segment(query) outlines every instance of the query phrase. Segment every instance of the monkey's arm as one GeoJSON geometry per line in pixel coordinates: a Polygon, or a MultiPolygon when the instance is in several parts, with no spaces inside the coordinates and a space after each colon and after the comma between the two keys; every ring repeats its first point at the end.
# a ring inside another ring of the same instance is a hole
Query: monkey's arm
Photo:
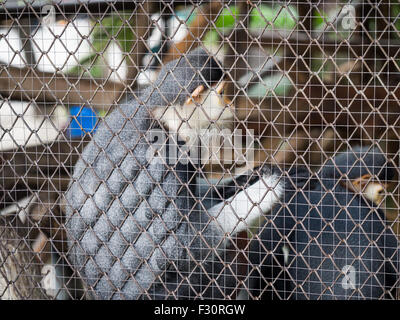
{"type": "Polygon", "coordinates": [[[280,168],[268,164],[255,169],[255,174],[251,175],[247,173],[235,178],[228,184],[218,187],[212,194],[213,199],[221,199],[221,202],[212,207],[208,212],[211,216],[214,216],[224,232],[228,233],[239,232],[247,229],[251,222],[266,214],[282,199],[284,191],[294,191],[310,182],[310,188],[314,183],[307,169],[303,168],[296,168],[288,170],[288,172],[284,174],[280,168]]]}
{"type": "Polygon", "coordinates": [[[310,174],[307,168],[300,167],[290,168],[286,174],[283,170],[276,166],[269,164],[254,168],[253,172],[247,172],[233,178],[233,180],[226,184],[215,186],[211,193],[211,199],[218,199],[222,200],[230,198],[237,194],[240,190],[244,190],[261,179],[259,178],[263,176],[273,175],[280,176],[283,181],[285,190],[295,191],[299,188],[303,187],[306,183],[311,182],[310,178],[310,174]]]}
{"type": "Polygon", "coordinates": [[[224,202],[218,204],[208,210],[209,214],[214,217],[224,233],[230,233],[230,234],[242,231],[248,228],[254,220],[264,215],[271,210],[274,205],[282,198],[284,190],[284,184],[278,175],[272,174],[263,174],[262,178],[244,190],[238,193],[224,202]]]}

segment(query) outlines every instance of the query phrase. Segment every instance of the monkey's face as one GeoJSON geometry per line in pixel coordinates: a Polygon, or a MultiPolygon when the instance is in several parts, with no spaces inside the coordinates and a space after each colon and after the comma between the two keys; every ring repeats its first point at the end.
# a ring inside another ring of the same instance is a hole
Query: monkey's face
{"type": "Polygon", "coordinates": [[[350,190],[358,194],[364,194],[365,197],[379,206],[382,202],[385,196],[385,190],[387,190],[390,184],[381,182],[373,176],[367,174],[353,180],[349,183],[346,183],[345,187],[350,190]]]}
{"type": "Polygon", "coordinates": [[[208,127],[210,123],[217,123],[222,127],[230,126],[232,124],[233,116],[233,112],[232,103],[225,97],[224,91],[226,84],[224,81],[207,90],[202,85],[196,88],[190,97],[186,101],[185,105],[183,107],[186,116],[185,119],[196,128],[204,129],[208,127]]]}
{"type": "Polygon", "coordinates": [[[200,131],[215,126],[220,129],[227,128],[231,128],[233,124],[234,111],[231,103],[224,94],[225,82],[221,82],[215,86],[208,89],[201,85],[195,89],[187,99],[183,105],[174,105],[167,108],[167,110],[160,110],[156,113],[159,114],[159,118],[170,131],[179,134],[181,138],[187,141],[192,137],[198,135],[200,131]]]}

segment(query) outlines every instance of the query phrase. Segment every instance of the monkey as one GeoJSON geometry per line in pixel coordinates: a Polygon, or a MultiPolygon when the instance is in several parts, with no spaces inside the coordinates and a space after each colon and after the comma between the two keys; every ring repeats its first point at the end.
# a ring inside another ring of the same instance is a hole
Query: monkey
{"type": "MultiPolygon", "coordinates": [[[[306,169],[300,169],[302,178],[298,186],[288,178],[285,184],[283,202],[274,208],[256,237],[251,240],[249,247],[250,270],[248,276],[249,289],[252,298],[269,299],[291,299],[295,300],[312,299],[394,299],[399,277],[399,244],[397,238],[385,220],[384,212],[378,207],[383,198],[382,192],[384,184],[395,179],[395,170],[378,148],[358,147],[341,153],[326,163],[316,175],[308,174],[306,169]]],[[[297,176],[295,169],[287,175],[297,176]]]]}
{"type": "Polygon", "coordinates": [[[72,180],[65,195],[67,205],[65,227],[68,239],[69,259],[75,271],[82,279],[94,299],[175,299],[222,298],[235,288],[235,272],[224,265],[224,251],[227,235],[244,230],[250,221],[260,215],[281,197],[279,190],[270,193],[271,185],[276,184],[276,176],[272,174],[266,175],[252,190],[251,198],[260,204],[249,211],[240,208],[248,196],[239,193],[226,201],[229,206],[218,204],[208,210],[200,208],[195,196],[197,164],[188,156],[185,161],[171,161],[170,146],[183,149],[202,130],[214,125],[222,127],[231,125],[234,111],[223,95],[223,70],[219,63],[201,47],[163,66],[154,84],[145,89],[136,100],[131,100],[117,108],[102,121],[75,166],[72,180]],[[164,130],[169,134],[165,142],[148,133],[155,130],[164,130]],[[173,138],[176,132],[178,139],[173,138]]]}

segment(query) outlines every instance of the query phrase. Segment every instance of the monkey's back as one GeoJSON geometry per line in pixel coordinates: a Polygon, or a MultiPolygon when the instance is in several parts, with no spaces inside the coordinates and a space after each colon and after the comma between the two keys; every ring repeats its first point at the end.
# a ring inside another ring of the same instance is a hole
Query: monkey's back
{"type": "Polygon", "coordinates": [[[270,220],[264,225],[260,237],[263,241],[253,240],[250,249],[250,261],[255,265],[260,264],[261,275],[255,268],[250,276],[251,286],[254,296],[262,295],[264,299],[278,298],[299,300],[306,299],[371,299],[384,298],[396,281],[399,266],[398,243],[394,234],[385,224],[383,212],[364,200],[361,196],[355,194],[342,187],[335,179],[336,186],[324,185],[319,181],[314,181],[313,186],[307,185],[301,190],[286,192],[284,201],[286,205],[275,209],[270,220]],[[266,281],[273,283],[274,289],[268,285],[266,281]]]}
{"type": "Polygon", "coordinates": [[[179,162],[168,166],[160,156],[149,157],[149,150],[155,146],[148,133],[153,129],[157,129],[145,107],[134,104],[125,104],[113,111],[99,126],[92,140],[85,148],[80,159],[76,164],[71,184],[66,194],[67,206],[66,226],[69,243],[71,261],[89,288],[93,290],[94,297],[101,299],[134,299],[146,297],[146,291],[163,296],[166,289],[157,284],[161,278],[167,282],[166,271],[173,261],[185,260],[185,237],[177,238],[176,233],[185,233],[184,217],[193,205],[194,199],[188,196],[187,182],[192,173],[188,165],[179,162]]]}

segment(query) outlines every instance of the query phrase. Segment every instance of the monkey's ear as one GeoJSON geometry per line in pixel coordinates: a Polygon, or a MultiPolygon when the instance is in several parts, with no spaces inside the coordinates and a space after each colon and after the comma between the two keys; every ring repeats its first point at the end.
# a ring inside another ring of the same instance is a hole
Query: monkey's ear
{"type": "Polygon", "coordinates": [[[232,100],[231,100],[224,94],[224,90],[227,84],[226,81],[222,81],[218,86],[215,91],[216,91],[216,93],[222,96],[223,96],[223,100],[226,105],[232,105],[232,100]]]}
{"type": "Polygon", "coordinates": [[[187,99],[185,104],[189,104],[193,102],[200,102],[200,95],[204,90],[205,89],[203,85],[199,85],[192,93],[191,96],[187,99]]]}
{"type": "Polygon", "coordinates": [[[356,191],[363,192],[366,185],[370,182],[371,178],[371,176],[370,174],[366,174],[362,176],[353,180],[352,179],[352,184],[356,191]]]}
{"type": "Polygon", "coordinates": [[[226,84],[225,81],[222,81],[218,86],[216,89],[216,91],[218,94],[222,94],[226,84]]]}
{"type": "Polygon", "coordinates": [[[386,184],[382,184],[374,181],[371,181],[371,175],[367,174],[361,177],[356,179],[352,181],[352,184],[355,190],[364,194],[368,200],[369,199],[377,205],[379,205],[382,201],[384,197],[384,192],[387,186],[386,184]]]}

